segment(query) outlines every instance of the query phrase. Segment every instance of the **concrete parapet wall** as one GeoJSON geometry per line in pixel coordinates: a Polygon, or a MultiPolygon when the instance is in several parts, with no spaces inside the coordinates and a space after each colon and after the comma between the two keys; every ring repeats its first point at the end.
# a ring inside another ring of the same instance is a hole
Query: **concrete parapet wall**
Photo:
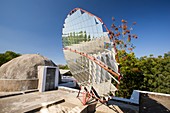
{"type": "Polygon", "coordinates": [[[149,93],[151,92],[147,93],[149,92],[144,93],[146,92],[140,92],[140,96],[139,109],[139,113],[170,113],[170,94],[152,93],[154,92],[149,93]]]}
{"type": "Polygon", "coordinates": [[[38,87],[38,79],[0,79],[0,92],[5,92],[18,91],[22,91],[32,89],[37,89],[38,87]]]}

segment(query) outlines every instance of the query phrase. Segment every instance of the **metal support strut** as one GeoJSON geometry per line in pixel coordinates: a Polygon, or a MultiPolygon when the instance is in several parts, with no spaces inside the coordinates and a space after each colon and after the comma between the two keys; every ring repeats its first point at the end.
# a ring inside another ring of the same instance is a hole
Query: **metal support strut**
{"type": "Polygon", "coordinates": [[[101,98],[93,87],[92,86],[89,92],[88,90],[85,86],[84,89],[83,93],[82,91],[81,93],[82,89],[83,86],[82,85],[78,93],[77,98],[79,98],[83,105],[86,105],[91,103],[94,102],[98,101],[104,104],[105,103],[109,100],[106,100],[103,96],[103,99],[101,99],[101,98]],[[82,94],[82,96],[79,95],[82,94]]]}

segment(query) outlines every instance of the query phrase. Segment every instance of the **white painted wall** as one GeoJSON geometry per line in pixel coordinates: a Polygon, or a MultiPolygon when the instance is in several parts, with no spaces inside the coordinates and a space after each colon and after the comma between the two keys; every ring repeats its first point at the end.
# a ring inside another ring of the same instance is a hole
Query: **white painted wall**
{"type": "Polygon", "coordinates": [[[58,87],[58,83],[59,79],[58,81],[59,77],[59,68],[58,67],[50,66],[38,66],[38,77],[39,81],[38,86],[39,92],[44,92],[45,91],[46,79],[47,69],[50,68],[55,68],[56,69],[55,74],[55,87],[58,87]]]}

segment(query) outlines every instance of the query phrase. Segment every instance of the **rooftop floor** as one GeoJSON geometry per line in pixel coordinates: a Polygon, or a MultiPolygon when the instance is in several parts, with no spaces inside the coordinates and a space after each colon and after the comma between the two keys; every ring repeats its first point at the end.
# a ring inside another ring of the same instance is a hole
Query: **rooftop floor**
{"type": "MultiPolygon", "coordinates": [[[[42,92],[33,92],[25,94],[24,93],[20,95],[12,96],[8,97],[4,97],[0,99],[0,112],[5,113],[14,112],[12,113],[29,112],[42,112],[47,111],[51,113],[59,113],[64,111],[66,113],[71,111],[74,113],[87,113],[96,109],[95,113],[117,113],[117,108],[120,112],[121,111],[118,106],[114,105],[116,106],[114,109],[110,108],[104,104],[102,104],[98,102],[88,105],[85,105],[85,107],[77,97],[76,99],[77,93],[77,92],[59,89],[59,90],[50,91],[41,93],[42,92]],[[45,106],[47,107],[42,107],[45,106]]],[[[1,96],[5,94],[5,93],[1,94],[1,96]]]]}

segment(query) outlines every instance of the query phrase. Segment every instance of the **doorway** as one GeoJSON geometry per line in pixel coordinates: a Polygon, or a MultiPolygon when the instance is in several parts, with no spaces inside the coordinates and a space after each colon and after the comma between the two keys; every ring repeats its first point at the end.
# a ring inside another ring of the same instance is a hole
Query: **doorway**
{"type": "Polygon", "coordinates": [[[45,91],[48,91],[56,89],[55,88],[55,73],[56,69],[54,68],[47,68],[46,80],[45,87],[45,91]]]}

